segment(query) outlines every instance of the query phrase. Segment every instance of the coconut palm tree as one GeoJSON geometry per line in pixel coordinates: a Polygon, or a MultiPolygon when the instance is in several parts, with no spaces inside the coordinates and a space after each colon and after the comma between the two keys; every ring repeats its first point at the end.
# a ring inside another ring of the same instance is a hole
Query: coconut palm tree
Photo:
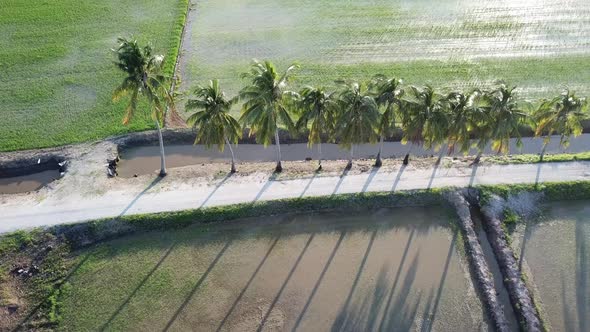
{"type": "Polygon", "coordinates": [[[470,135],[472,127],[471,110],[471,102],[473,94],[466,95],[460,92],[451,92],[447,97],[447,103],[450,113],[449,127],[448,148],[449,154],[453,154],[457,150],[463,153],[468,153],[471,144],[470,135]]]}
{"type": "Polygon", "coordinates": [[[318,163],[318,170],[322,170],[322,156],[321,151],[322,135],[332,136],[334,130],[335,120],[336,102],[334,98],[334,94],[326,92],[325,88],[321,87],[315,87],[307,86],[302,89],[300,93],[299,105],[300,111],[300,117],[295,127],[300,129],[309,127],[308,142],[309,148],[318,143],[318,150],[319,154],[318,163]]]}
{"type": "Polygon", "coordinates": [[[117,57],[116,66],[127,75],[122,82],[114,91],[112,97],[113,101],[117,102],[123,97],[129,96],[129,103],[125,111],[125,116],[123,120],[123,124],[127,125],[132,119],[137,110],[137,107],[140,97],[144,97],[148,101],[151,112],[151,116],[154,121],[158,134],[161,158],[161,167],[159,175],[162,177],[166,175],[165,156],[162,134],[160,126],[164,119],[165,115],[165,111],[167,107],[174,111],[174,104],[172,95],[169,90],[171,79],[163,74],[164,56],[153,54],[152,47],[148,44],[141,48],[136,40],[129,40],[125,38],[118,38],[119,46],[114,51],[117,57]]]}
{"type": "Polygon", "coordinates": [[[277,153],[277,163],[275,171],[282,172],[281,157],[279,135],[279,125],[283,125],[293,132],[295,127],[289,113],[288,106],[290,101],[296,94],[287,90],[287,84],[292,77],[292,72],[298,65],[293,65],[289,66],[286,71],[279,75],[274,65],[270,61],[261,62],[254,60],[250,72],[242,74],[242,78],[250,79],[250,84],[240,91],[240,98],[244,100],[240,121],[246,126],[250,126],[250,135],[256,135],[257,143],[262,143],[265,147],[271,144],[273,137],[275,142],[277,153]]]}
{"type": "Polygon", "coordinates": [[[377,139],[376,128],[379,121],[379,110],[374,98],[370,96],[365,86],[355,82],[351,82],[347,83],[341,82],[342,88],[338,96],[338,112],[336,129],[338,137],[342,146],[350,149],[350,157],[346,169],[351,169],[354,152],[354,145],[365,143],[374,143],[377,139]]]}
{"type": "Polygon", "coordinates": [[[236,172],[234,151],[231,144],[237,144],[242,132],[241,127],[236,119],[230,114],[231,108],[237,101],[237,98],[228,99],[220,88],[218,80],[212,80],[207,87],[197,86],[194,92],[196,99],[189,99],[186,104],[186,110],[198,110],[187,118],[187,123],[198,129],[195,144],[199,143],[204,144],[209,148],[213,145],[217,145],[222,153],[226,144],[229,148],[231,153],[231,174],[236,172]]]}
{"type": "Polygon", "coordinates": [[[581,122],[587,115],[587,101],[583,98],[579,98],[568,90],[564,90],[561,95],[550,100],[544,100],[536,111],[533,117],[537,125],[535,133],[536,137],[544,136],[544,140],[542,149],[539,160],[543,161],[544,154],[552,135],[556,134],[560,135],[560,145],[564,148],[568,147],[571,136],[577,137],[582,133],[583,129],[581,122]]]}
{"type": "Polygon", "coordinates": [[[380,142],[379,149],[375,163],[375,167],[380,167],[382,164],[381,156],[385,137],[391,137],[395,128],[395,117],[396,115],[394,109],[401,107],[401,98],[405,91],[401,88],[402,80],[394,78],[389,79],[382,75],[376,75],[371,83],[371,90],[377,104],[383,110],[380,115],[378,130],[379,138],[380,142]]]}
{"type": "Polygon", "coordinates": [[[522,142],[519,127],[527,119],[527,115],[520,105],[515,92],[515,87],[508,87],[502,83],[498,88],[486,95],[490,109],[490,116],[493,121],[492,142],[492,149],[497,153],[505,153],[509,152],[509,143],[511,137],[515,137],[517,141],[517,147],[521,148],[522,142]]]}
{"type": "Polygon", "coordinates": [[[472,163],[474,165],[479,163],[483,153],[492,140],[493,134],[496,124],[491,112],[491,106],[490,101],[493,99],[487,95],[490,93],[486,91],[474,90],[470,96],[469,122],[471,122],[470,129],[471,136],[475,137],[475,143],[474,145],[478,151],[476,157],[472,163]]]}
{"type": "MultiPolygon", "coordinates": [[[[431,86],[427,85],[422,88],[411,86],[410,91],[406,96],[402,102],[401,113],[401,119],[403,132],[402,141],[403,145],[409,142],[413,145],[418,144],[423,144],[426,149],[434,148],[435,150],[439,149],[448,136],[449,120],[449,113],[443,96],[435,92],[431,86]]],[[[404,165],[408,165],[411,147],[404,159],[404,165]]]]}

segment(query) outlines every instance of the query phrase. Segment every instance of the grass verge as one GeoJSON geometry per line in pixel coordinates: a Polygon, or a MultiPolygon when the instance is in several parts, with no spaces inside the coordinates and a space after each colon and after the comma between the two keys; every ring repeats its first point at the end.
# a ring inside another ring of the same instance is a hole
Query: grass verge
{"type": "Polygon", "coordinates": [[[539,154],[525,154],[517,155],[497,156],[493,156],[483,157],[484,161],[491,163],[498,164],[526,164],[546,162],[546,163],[555,162],[582,161],[590,160],[590,152],[583,152],[579,153],[548,154],[546,154],[541,162],[539,154]]]}

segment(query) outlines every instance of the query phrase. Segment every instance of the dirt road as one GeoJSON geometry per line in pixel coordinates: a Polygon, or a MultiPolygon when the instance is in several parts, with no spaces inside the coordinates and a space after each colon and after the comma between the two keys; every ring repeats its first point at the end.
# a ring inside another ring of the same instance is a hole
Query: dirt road
{"type": "Polygon", "coordinates": [[[74,192],[68,195],[49,195],[42,200],[36,199],[0,202],[0,233],[19,229],[65,223],[72,223],[99,218],[113,217],[130,214],[161,212],[256,201],[309,196],[326,196],[343,193],[419,189],[452,186],[460,187],[481,184],[527,183],[565,181],[590,179],[590,162],[559,163],[481,166],[476,168],[457,166],[423,169],[410,167],[389,171],[381,171],[377,168],[361,174],[334,176],[318,176],[289,180],[275,180],[264,173],[245,176],[226,177],[211,183],[203,182],[189,185],[171,177],[150,179],[146,177],[146,183],[142,190],[132,191],[109,190],[91,195],[81,195],[74,192]]]}

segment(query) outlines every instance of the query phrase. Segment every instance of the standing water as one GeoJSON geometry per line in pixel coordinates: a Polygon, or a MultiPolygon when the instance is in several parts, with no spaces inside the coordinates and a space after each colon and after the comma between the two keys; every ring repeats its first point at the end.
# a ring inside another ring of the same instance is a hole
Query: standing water
{"type": "Polygon", "coordinates": [[[516,240],[514,250],[524,257],[523,268],[530,273],[529,278],[537,289],[552,330],[559,331],[590,331],[590,201],[574,201],[572,202],[554,202],[547,205],[543,216],[539,222],[529,222],[525,230],[521,230],[512,237],[516,240]]]}
{"type": "Polygon", "coordinates": [[[375,331],[379,330],[466,331],[489,330],[486,316],[474,289],[465,259],[457,249],[460,245],[460,237],[449,225],[451,217],[442,207],[386,209],[353,214],[327,213],[277,217],[263,217],[220,224],[196,226],[177,231],[142,234],[111,241],[80,254],[89,257],[71,278],[69,291],[63,303],[64,329],[71,330],[105,329],[120,330],[135,329],[161,331],[165,330],[248,331],[262,330],[301,331],[375,331]]]}
{"type": "Polygon", "coordinates": [[[48,170],[28,175],[5,178],[0,178],[0,194],[9,194],[29,192],[41,189],[44,186],[60,177],[60,171],[56,169],[54,170],[48,170]]]}

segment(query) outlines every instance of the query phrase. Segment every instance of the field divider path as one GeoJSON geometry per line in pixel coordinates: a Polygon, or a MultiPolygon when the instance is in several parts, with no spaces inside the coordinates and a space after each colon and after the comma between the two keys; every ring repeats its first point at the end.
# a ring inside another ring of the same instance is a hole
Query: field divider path
{"type": "MultiPolygon", "coordinates": [[[[206,203],[204,207],[249,203],[256,199],[260,201],[302,197],[315,196],[330,196],[338,186],[338,193],[382,192],[404,190],[450,187],[465,187],[482,184],[514,184],[590,180],[590,161],[554,163],[480,166],[475,169],[469,167],[447,168],[440,168],[432,179],[432,168],[419,169],[408,166],[403,172],[378,170],[372,174],[368,172],[360,174],[337,176],[317,176],[310,182],[310,177],[285,180],[278,180],[272,175],[261,179],[260,174],[231,177],[222,184],[210,183],[190,187],[182,186],[182,180],[169,177],[163,179],[149,190],[131,191],[120,191],[112,190],[91,196],[84,196],[79,194],[53,195],[50,191],[42,201],[28,200],[17,203],[0,203],[0,233],[35,227],[79,222],[103,218],[110,218],[125,215],[196,209],[206,203]]],[[[146,181],[146,186],[150,185],[151,181],[146,181]]]]}

